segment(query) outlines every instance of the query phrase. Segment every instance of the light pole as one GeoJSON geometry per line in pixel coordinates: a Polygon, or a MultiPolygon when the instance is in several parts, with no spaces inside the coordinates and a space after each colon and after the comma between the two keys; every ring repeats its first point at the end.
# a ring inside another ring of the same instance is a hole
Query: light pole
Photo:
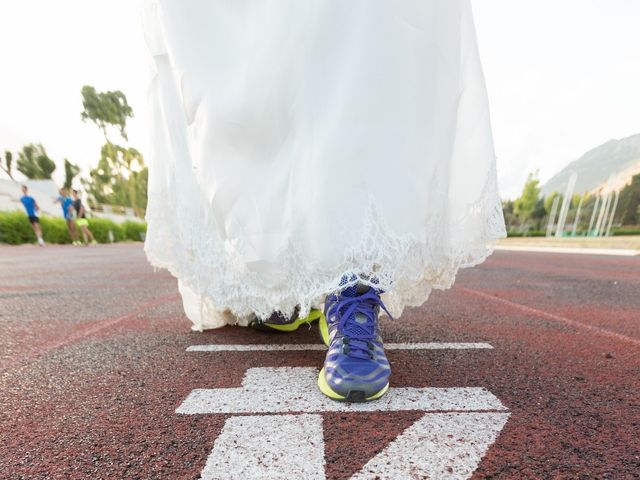
{"type": "Polygon", "coordinates": [[[611,230],[614,218],[617,208],[619,200],[620,192],[616,191],[614,204],[611,212],[608,224],[606,231],[606,237],[610,236],[611,232],[611,230]]]}
{"type": "Polygon", "coordinates": [[[570,207],[575,186],[577,178],[577,173],[574,172],[570,177],[561,208],[558,223],[555,234],[556,237],[559,238],[563,236],[568,211],[570,207]]]}
{"type": "Polygon", "coordinates": [[[577,227],[580,217],[582,207],[585,196],[584,194],[580,199],[573,225],[572,232],[572,236],[576,236],[577,227]]]}
{"type": "Polygon", "coordinates": [[[598,209],[600,198],[600,193],[596,193],[596,201],[593,210],[588,229],[587,234],[587,236],[591,236],[592,234],[595,219],[598,209]]]}
{"type": "Polygon", "coordinates": [[[546,237],[549,237],[553,235],[553,231],[560,198],[559,194],[553,199],[552,207],[547,226],[546,237]]]}

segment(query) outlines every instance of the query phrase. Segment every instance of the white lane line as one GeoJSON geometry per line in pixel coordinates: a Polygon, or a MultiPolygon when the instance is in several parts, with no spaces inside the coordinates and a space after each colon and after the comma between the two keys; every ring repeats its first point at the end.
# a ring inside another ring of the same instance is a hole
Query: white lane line
{"type": "Polygon", "coordinates": [[[316,387],[318,372],[316,368],[298,367],[261,368],[247,369],[241,388],[194,389],[176,410],[177,414],[228,414],[304,412],[308,413],[331,412],[396,411],[418,410],[423,411],[469,411],[506,410],[503,404],[492,394],[483,388],[392,388],[385,396],[374,402],[355,404],[336,402],[321,394],[316,387]]]}
{"type": "Polygon", "coordinates": [[[578,247],[555,247],[533,246],[514,246],[496,246],[495,250],[522,252],[547,253],[579,254],[592,255],[630,256],[636,256],[640,255],[640,250],[632,249],[602,248],[578,247]]]}
{"type": "MultiPolygon", "coordinates": [[[[207,345],[193,345],[188,347],[185,351],[192,352],[221,352],[236,351],[240,352],[253,351],[324,351],[327,347],[322,344],[264,344],[224,345],[211,344],[207,345]]],[[[489,343],[450,343],[432,342],[430,343],[385,343],[385,350],[428,350],[451,349],[494,349],[489,343]]]]}
{"type": "Polygon", "coordinates": [[[364,466],[360,472],[351,477],[352,480],[360,480],[377,478],[392,479],[426,478],[439,479],[465,479],[470,478],[489,447],[493,444],[509,417],[508,413],[477,413],[437,413],[427,414],[408,428],[381,452],[364,466]]]}
{"type": "Polygon", "coordinates": [[[201,480],[225,479],[230,480],[269,479],[281,479],[285,480],[300,479],[321,480],[325,479],[324,441],[321,415],[280,415],[232,417],[226,420],[221,433],[216,440],[212,451],[201,474],[201,480]]]}

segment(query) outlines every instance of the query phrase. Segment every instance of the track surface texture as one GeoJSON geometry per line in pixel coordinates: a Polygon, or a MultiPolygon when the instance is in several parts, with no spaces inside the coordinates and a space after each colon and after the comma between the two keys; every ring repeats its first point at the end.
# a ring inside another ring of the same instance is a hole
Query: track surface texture
{"type": "MultiPolygon", "coordinates": [[[[294,334],[270,334],[234,327],[200,333],[192,331],[182,309],[176,280],[164,271],[155,271],[147,264],[141,245],[127,244],[87,248],[64,246],[0,247],[0,479],[198,479],[219,436],[233,443],[233,430],[221,435],[230,413],[181,415],[176,411],[193,390],[239,387],[248,369],[258,367],[321,367],[324,351],[186,351],[191,345],[266,344],[319,344],[317,326],[304,327],[294,334]]],[[[445,342],[487,342],[494,349],[390,350],[388,354],[393,370],[391,389],[481,387],[496,397],[511,415],[470,478],[533,479],[640,479],[640,258],[510,252],[500,251],[478,268],[461,271],[453,290],[435,292],[423,307],[407,309],[400,319],[382,321],[383,336],[387,343],[445,342]]],[[[324,471],[328,479],[349,479],[422,415],[412,410],[359,412],[344,410],[303,417],[311,423],[322,420],[324,440],[324,471]]],[[[259,437],[254,439],[256,450],[263,448],[259,437]]]]}

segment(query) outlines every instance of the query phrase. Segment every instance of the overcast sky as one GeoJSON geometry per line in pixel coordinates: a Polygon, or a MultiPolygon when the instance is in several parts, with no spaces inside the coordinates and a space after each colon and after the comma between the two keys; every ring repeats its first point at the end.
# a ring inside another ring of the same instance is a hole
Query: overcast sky
{"type": "MultiPolygon", "coordinates": [[[[543,181],[588,150],[612,138],[622,138],[640,131],[640,0],[472,0],[491,105],[502,197],[515,197],[520,190],[528,172],[539,169],[543,181]]],[[[145,153],[147,144],[145,108],[147,61],[139,20],[139,0],[8,0],[0,2],[0,150],[17,150],[25,143],[42,142],[59,165],[57,174],[62,175],[62,159],[66,157],[83,168],[83,173],[96,163],[102,141],[98,128],[80,121],[81,102],[80,89],[85,84],[93,85],[99,90],[123,90],[136,114],[128,129],[131,143],[145,153]]]]}

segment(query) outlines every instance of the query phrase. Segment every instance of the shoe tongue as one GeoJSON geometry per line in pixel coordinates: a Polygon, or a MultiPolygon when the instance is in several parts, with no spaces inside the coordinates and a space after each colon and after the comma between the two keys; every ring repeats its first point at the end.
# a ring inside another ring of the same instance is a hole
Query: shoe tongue
{"type": "Polygon", "coordinates": [[[367,323],[368,321],[368,319],[364,314],[360,313],[356,313],[354,319],[355,322],[361,325],[363,325],[367,323]]]}
{"type": "MultiPolygon", "coordinates": [[[[369,318],[364,313],[356,312],[352,320],[348,321],[344,331],[348,334],[356,337],[367,336],[371,335],[372,326],[369,318]]],[[[357,284],[343,290],[342,295],[346,297],[357,297],[366,293],[372,288],[363,284],[357,284]]]]}

